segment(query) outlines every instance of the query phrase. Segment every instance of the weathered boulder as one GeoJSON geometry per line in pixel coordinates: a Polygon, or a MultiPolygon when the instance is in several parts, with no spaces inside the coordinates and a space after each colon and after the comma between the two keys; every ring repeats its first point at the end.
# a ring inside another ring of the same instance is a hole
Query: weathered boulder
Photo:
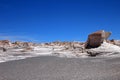
{"type": "Polygon", "coordinates": [[[109,32],[105,32],[104,30],[100,30],[100,31],[95,32],[89,35],[88,36],[87,43],[86,41],[85,47],[86,49],[99,47],[101,44],[102,43],[104,43],[102,42],[107,40],[107,38],[112,34],[109,32]]]}

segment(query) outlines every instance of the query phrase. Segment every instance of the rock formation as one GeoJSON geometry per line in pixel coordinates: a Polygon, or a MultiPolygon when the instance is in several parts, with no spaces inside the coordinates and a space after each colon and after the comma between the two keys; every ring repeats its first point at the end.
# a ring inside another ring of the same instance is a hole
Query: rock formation
{"type": "Polygon", "coordinates": [[[112,39],[113,40],[108,40],[107,42],[115,45],[120,46],[120,40],[116,40],[112,39]]]}
{"type": "Polygon", "coordinates": [[[102,43],[104,43],[102,42],[107,40],[107,38],[112,34],[110,32],[106,32],[103,30],[99,30],[101,31],[98,31],[88,35],[88,38],[86,43],[85,46],[86,49],[99,47],[101,44],[102,43]]]}
{"type": "Polygon", "coordinates": [[[0,47],[10,47],[11,46],[11,42],[8,40],[1,40],[0,43],[0,47]]]}
{"type": "Polygon", "coordinates": [[[12,43],[14,47],[24,47],[24,48],[33,46],[34,44],[30,42],[21,42],[17,41],[13,43],[12,43]]]}
{"type": "Polygon", "coordinates": [[[78,57],[82,55],[87,55],[85,54],[92,56],[108,54],[113,54],[120,53],[120,40],[116,40],[112,39],[113,40],[107,40],[108,38],[111,34],[110,32],[106,32],[103,30],[99,31],[98,31],[88,35],[88,37],[87,42],[83,43],[85,42],[71,42],[65,41],[63,42],[59,41],[37,44],[29,42],[23,42],[19,41],[13,42],[13,43],[8,40],[0,40],[0,52],[3,53],[3,52],[6,53],[11,51],[12,54],[12,52],[14,53],[18,52],[23,53],[42,53],[42,51],[44,52],[45,50],[49,52],[49,53],[51,52],[53,54],[60,54],[67,55],[67,54],[78,56],[78,57]]]}
{"type": "Polygon", "coordinates": [[[102,56],[107,55],[111,55],[120,54],[120,47],[116,45],[106,42],[104,42],[101,44],[102,45],[97,48],[87,49],[87,53],[91,56],[104,55],[102,56]]]}

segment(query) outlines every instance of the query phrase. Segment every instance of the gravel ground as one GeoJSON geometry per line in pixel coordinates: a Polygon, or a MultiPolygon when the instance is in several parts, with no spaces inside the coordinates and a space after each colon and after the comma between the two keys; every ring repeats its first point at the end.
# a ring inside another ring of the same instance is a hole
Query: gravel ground
{"type": "Polygon", "coordinates": [[[39,56],[41,57],[30,58],[22,60],[11,61],[3,63],[0,63],[0,80],[120,80],[120,58],[85,58],[62,58],[51,56],[39,56]]]}

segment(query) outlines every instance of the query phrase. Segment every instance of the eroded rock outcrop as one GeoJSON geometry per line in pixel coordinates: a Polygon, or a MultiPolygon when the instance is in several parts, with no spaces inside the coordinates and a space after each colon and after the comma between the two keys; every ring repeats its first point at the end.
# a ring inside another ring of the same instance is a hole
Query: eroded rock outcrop
{"type": "Polygon", "coordinates": [[[99,30],[101,31],[98,31],[88,35],[88,38],[86,43],[85,46],[86,49],[95,48],[100,46],[103,42],[104,41],[108,40],[106,39],[112,34],[110,32],[106,32],[103,30],[99,30]]]}
{"type": "Polygon", "coordinates": [[[108,40],[107,42],[115,45],[120,46],[120,40],[116,40],[112,39],[113,40],[108,40]]]}
{"type": "Polygon", "coordinates": [[[120,54],[120,47],[116,45],[110,43],[104,42],[101,44],[102,45],[97,48],[87,49],[87,53],[91,56],[95,56],[100,55],[104,56],[105,55],[111,55],[120,54]]]}
{"type": "Polygon", "coordinates": [[[120,41],[118,40],[113,40],[115,39],[109,40],[107,40],[108,38],[111,34],[110,32],[106,32],[103,30],[99,31],[93,33],[89,35],[88,34],[88,39],[85,45],[86,52],[91,56],[102,55],[111,55],[120,53],[120,46],[119,48],[120,44],[120,41]]]}
{"type": "Polygon", "coordinates": [[[21,47],[25,48],[30,47],[34,45],[34,43],[28,42],[21,42],[17,41],[13,43],[12,43],[14,47],[21,47]]]}
{"type": "Polygon", "coordinates": [[[11,42],[8,40],[1,40],[0,43],[0,47],[10,47],[11,46],[11,42]]]}

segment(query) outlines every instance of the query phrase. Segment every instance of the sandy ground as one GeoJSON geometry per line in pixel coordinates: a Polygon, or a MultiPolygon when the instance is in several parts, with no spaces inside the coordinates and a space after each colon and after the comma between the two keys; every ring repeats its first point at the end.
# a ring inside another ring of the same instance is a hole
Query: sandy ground
{"type": "Polygon", "coordinates": [[[2,63],[0,63],[0,80],[120,80],[120,58],[85,58],[62,58],[51,56],[42,56],[38,57],[30,58],[23,60],[13,61],[2,63]]]}

